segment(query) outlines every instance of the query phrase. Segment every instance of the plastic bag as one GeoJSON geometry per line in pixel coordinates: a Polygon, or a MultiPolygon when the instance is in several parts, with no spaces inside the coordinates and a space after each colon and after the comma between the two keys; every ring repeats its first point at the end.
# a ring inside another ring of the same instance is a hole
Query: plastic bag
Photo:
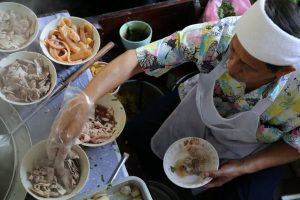
{"type": "Polygon", "coordinates": [[[72,179],[70,173],[65,169],[64,165],[64,161],[71,149],[72,145],[74,145],[77,138],[80,134],[82,130],[84,125],[90,116],[94,116],[94,107],[93,103],[89,99],[89,98],[81,89],[73,87],[68,87],[65,92],[63,103],[61,108],[53,123],[51,128],[51,132],[48,139],[47,146],[47,150],[48,158],[52,166],[55,170],[61,181],[67,190],[70,190],[72,184],[71,181],[72,179]]]}
{"type": "Polygon", "coordinates": [[[230,16],[238,16],[243,14],[251,5],[251,4],[249,0],[209,0],[203,14],[203,21],[216,21],[222,18],[230,16]]]}

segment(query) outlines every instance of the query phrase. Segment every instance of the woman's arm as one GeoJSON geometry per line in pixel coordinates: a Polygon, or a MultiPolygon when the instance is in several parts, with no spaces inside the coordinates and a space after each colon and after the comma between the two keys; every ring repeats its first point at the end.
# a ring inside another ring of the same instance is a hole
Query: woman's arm
{"type": "Polygon", "coordinates": [[[52,127],[50,136],[48,137],[54,140],[48,140],[53,142],[52,148],[53,150],[48,150],[48,154],[50,154],[55,158],[58,147],[64,147],[72,145],[74,141],[80,134],[84,124],[87,120],[95,102],[109,91],[115,88],[121,84],[132,76],[138,73],[143,71],[139,65],[137,59],[135,50],[129,50],[124,53],[118,57],[108,64],[106,66],[100,73],[96,75],[84,90],[84,93],[74,92],[74,96],[67,100],[61,109],[56,118],[52,127]],[[75,95],[78,93],[80,95],[75,95]]]}
{"type": "Polygon", "coordinates": [[[244,167],[243,171],[246,173],[252,173],[263,169],[284,164],[300,159],[300,155],[297,150],[281,140],[280,140],[267,148],[252,155],[250,155],[242,159],[244,167]]]}
{"type": "Polygon", "coordinates": [[[221,186],[226,183],[235,178],[242,175],[249,174],[268,168],[284,164],[300,159],[300,155],[296,149],[290,146],[281,140],[258,152],[254,154],[248,156],[240,160],[231,160],[225,163],[221,166],[219,170],[215,171],[206,172],[206,176],[212,177],[214,178],[210,183],[205,186],[205,188],[211,188],[221,186]]]}
{"type": "Polygon", "coordinates": [[[85,89],[84,92],[89,96],[91,101],[94,102],[108,92],[112,90],[134,75],[143,71],[141,67],[139,66],[135,50],[129,50],[124,53],[106,65],[106,66],[100,73],[95,76],[85,89]]]}

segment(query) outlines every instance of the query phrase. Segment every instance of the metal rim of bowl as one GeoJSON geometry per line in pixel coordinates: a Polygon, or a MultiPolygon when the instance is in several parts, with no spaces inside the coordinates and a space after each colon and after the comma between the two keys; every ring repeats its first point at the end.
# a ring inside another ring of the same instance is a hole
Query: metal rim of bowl
{"type": "MultiPolygon", "coordinates": [[[[17,188],[21,186],[22,188],[22,184],[21,181],[17,181],[14,185],[13,182],[14,182],[16,178],[20,179],[20,177],[15,175],[19,173],[16,171],[18,166],[20,166],[21,162],[21,161],[25,155],[26,152],[20,151],[24,154],[21,155],[17,153],[17,147],[16,143],[17,143],[16,139],[14,135],[9,136],[12,138],[14,154],[14,171],[10,181],[8,189],[5,194],[4,199],[10,198],[12,193],[15,193],[19,194],[15,196],[21,197],[19,196],[22,195],[20,191],[19,192],[13,191],[15,190],[14,187],[17,188]],[[18,159],[20,155],[22,159],[18,160],[18,159]],[[17,183],[17,187],[16,185],[17,183]]],[[[0,101],[1,101],[8,105],[13,111],[16,115],[16,117],[18,121],[22,120],[21,116],[15,108],[7,102],[1,99],[0,101]]],[[[28,136],[29,142],[29,147],[27,150],[32,146],[32,142],[28,127],[27,127],[26,123],[25,125],[23,125],[26,130],[26,135],[28,136]]],[[[10,134],[10,130],[11,131],[7,125],[5,124],[6,127],[9,132],[8,134],[10,134]]],[[[23,138],[22,141],[24,141],[23,138]]],[[[26,191],[25,194],[26,196],[26,191]]]]}

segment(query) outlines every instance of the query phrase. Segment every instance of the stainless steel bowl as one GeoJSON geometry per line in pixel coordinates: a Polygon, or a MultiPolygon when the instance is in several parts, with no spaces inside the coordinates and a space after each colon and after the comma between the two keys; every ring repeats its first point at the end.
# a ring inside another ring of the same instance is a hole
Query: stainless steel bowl
{"type": "Polygon", "coordinates": [[[8,103],[0,99],[0,164],[0,180],[1,178],[0,187],[0,199],[7,200],[24,199],[26,195],[26,192],[22,186],[19,175],[19,170],[20,163],[23,157],[26,152],[31,146],[31,141],[29,132],[26,126],[22,127],[12,135],[10,135],[11,130],[15,127],[21,122],[21,118],[15,108],[8,103]]]}

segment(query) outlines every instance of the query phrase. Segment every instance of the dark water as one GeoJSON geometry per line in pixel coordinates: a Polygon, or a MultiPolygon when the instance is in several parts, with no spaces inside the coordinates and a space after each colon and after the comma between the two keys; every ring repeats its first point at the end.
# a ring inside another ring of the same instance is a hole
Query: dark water
{"type": "Polygon", "coordinates": [[[149,36],[149,33],[147,31],[147,27],[143,29],[137,28],[127,28],[127,29],[124,36],[127,40],[132,41],[141,41],[145,39],[149,36]]]}

